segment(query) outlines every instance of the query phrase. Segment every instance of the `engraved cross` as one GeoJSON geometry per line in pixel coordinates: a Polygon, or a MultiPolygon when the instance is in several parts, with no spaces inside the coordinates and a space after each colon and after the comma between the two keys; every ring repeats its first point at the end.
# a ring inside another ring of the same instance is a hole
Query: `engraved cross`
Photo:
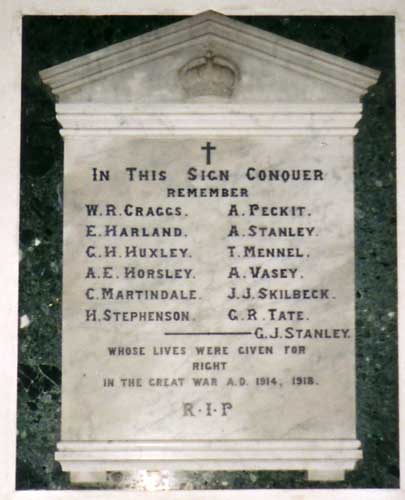
{"type": "Polygon", "coordinates": [[[211,164],[211,152],[217,149],[213,145],[212,147],[210,142],[208,142],[207,141],[206,146],[201,147],[201,150],[205,150],[206,152],[206,164],[209,165],[211,164]]]}

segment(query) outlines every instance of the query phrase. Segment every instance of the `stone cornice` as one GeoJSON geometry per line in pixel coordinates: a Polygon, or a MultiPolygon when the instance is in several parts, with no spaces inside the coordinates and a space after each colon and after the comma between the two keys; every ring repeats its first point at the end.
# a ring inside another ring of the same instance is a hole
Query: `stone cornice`
{"type": "Polygon", "coordinates": [[[246,52],[265,60],[270,60],[282,66],[317,79],[329,82],[339,87],[351,90],[359,97],[378,79],[379,72],[366,67],[286,39],[234,20],[212,11],[208,11],[163,28],[69,61],[44,70],[40,74],[43,80],[52,90],[58,96],[87,84],[137,65],[154,60],[189,44],[206,44],[212,41],[218,41],[246,52]]]}
{"type": "MultiPolygon", "coordinates": [[[[362,456],[359,440],[285,440],[225,440],[207,441],[195,440],[137,441],[112,441],[106,442],[86,441],[63,441],[59,443],[56,458],[62,465],[62,470],[67,470],[74,474],[84,474],[88,471],[101,470],[130,470],[136,467],[140,468],[147,463],[149,467],[158,470],[201,470],[201,463],[204,470],[222,470],[226,464],[226,470],[276,470],[281,468],[289,470],[309,469],[326,471],[335,469],[350,470],[362,456]]],[[[83,481],[83,476],[77,478],[83,481]]]]}
{"type": "Polygon", "coordinates": [[[57,118],[63,128],[62,135],[122,134],[127,135],[192,135],[210,132],[219,135],[233,135],[237,134],[264,135],[355,135],[358,130],[354,127],[361,117],[361,104],[297,104],[249,105],[214,104],[209,106],[202,104],[146,106],[130,104],[75,104],[56,104],[57,118]]]}

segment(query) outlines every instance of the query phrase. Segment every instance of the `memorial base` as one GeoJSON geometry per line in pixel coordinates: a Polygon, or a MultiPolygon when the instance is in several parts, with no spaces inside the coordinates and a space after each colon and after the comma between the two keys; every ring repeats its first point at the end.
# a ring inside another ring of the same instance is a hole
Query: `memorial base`
{"type": "Polygon", "coordinates": [[[106,481],[107,473],[140,470],[154,471],[158,470],[173,471],[251,470],[306,471],[306,478],[310,481],[337,481],[344,480],[345,471],[353,470],[358,460],[362,458],[361,445],[357,440],[294,440],[253,441],[147,441],[125,442],[78,442],[65,441],[59,443],[56,458],[61,464],[64,471],[69,472],[72,483],[97,483],[106,481]]]}

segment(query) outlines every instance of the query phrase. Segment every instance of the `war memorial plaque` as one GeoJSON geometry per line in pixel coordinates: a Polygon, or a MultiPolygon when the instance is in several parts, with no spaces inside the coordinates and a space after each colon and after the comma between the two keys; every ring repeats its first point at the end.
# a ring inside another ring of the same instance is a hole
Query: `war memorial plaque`
{"type": "Polygon", "coordinates": [[[58,97],[57,112],[65,142],[62,433],[56,456],[75,483],[102,479],[106,472],[140,469],[223,470],[250,469],[307,470],[309,479],[343,479],[361,457],[361,445],[356,439],[355,380],[353,140],[361,114],[360,98],[379,75],[372,70],[209,12],[43,71],[40,76],[58,97]]]}

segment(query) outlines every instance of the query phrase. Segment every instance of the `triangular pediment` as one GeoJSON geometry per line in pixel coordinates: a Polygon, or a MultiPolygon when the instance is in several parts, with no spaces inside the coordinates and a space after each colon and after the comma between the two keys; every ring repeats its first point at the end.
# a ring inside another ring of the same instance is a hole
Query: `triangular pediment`
{"type": "Polygon", "coordinates": [[[125,102],[150,103],[181,103],[207,100],[240,103],[283,102],[356,102],[379,77],[377,71],[250,26],[212,11],[208,11],[138,37],[111,46],[42,71],[41,77],[61,102],[121,103],[125,102]]]}

